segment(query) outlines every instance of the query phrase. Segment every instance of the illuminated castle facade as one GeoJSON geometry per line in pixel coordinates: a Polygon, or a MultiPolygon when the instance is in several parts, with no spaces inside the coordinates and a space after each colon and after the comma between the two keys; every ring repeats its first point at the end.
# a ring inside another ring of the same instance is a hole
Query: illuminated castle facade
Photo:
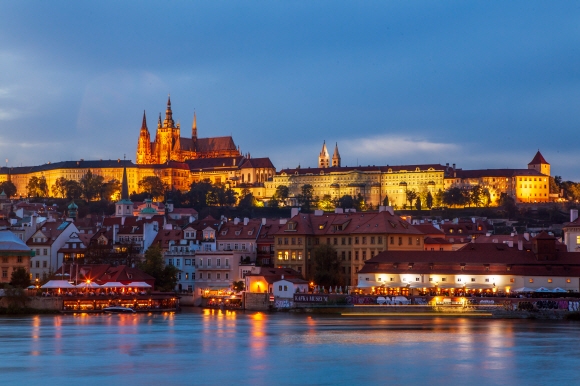
{"type": "Polygon", "coordinates": [[[136,164],[162,164],[172,161],[184,162],[188,160],[203,158],[223,158],[236,157],[240,156],[239,148],[237,148],[231,136],[203,138],[198,138],[197,131],[196,117],[194,112],[191,137],[182,137],[179,123],[175,124],[173,118],[170,98],[168,98],[167,106],[164,121],[159,114],[155,138],[152,142],[144,113],[137,147],[136,160],[136,164]]]}

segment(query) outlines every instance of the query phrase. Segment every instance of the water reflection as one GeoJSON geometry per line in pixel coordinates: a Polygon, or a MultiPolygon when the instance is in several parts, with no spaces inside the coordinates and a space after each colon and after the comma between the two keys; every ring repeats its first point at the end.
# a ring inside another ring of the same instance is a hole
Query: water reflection
{"type": "Polygon", "coordinates": [[[241,382],[251,384],[417,384],[451,384],[477,380],[478,384],[506,384],[579,383],[580,375],[575,369],[580,357],[580,347],[574,343],[580,331],[580,324],[557,322],[512,321],[434,318],[411,319],[355,318],[313,315],[275,314],[212,310],[195,310],[178,314],[92,315],[38,316],[0,319],[0,369],[4,383],[46,383],[47,379],[56,384],[192,384],[229,384],[241,382]]]}

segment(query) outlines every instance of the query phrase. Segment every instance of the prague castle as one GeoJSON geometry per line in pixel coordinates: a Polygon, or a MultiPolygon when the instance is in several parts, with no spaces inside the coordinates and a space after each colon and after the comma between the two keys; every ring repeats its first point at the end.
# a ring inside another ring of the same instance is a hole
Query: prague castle
{"type": "Polygon", "coordinates": [[[159,116],[155,140],[151,141],[149,131],[147,125],[145,111],[144,114],[138,142],[136,157],[136,164],[163,164],[169,161],[174,161],[183,162],[189,160],[201,158],[223,158],[240,156],[239,148],[237,148],[231,136],[203,138],[198,138],[197,131],[196,117],[194,112],[191,137],[181,137],[180,124],[174,122],[170,98],[168,98],[167,106],[164,121],[161,120],[161,113],[159,116]]]}

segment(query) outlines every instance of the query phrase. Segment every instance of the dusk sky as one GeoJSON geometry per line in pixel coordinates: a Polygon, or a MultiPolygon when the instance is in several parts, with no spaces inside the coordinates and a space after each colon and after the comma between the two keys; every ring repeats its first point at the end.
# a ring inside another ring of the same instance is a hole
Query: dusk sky
{"type": "Polygon", "coordinates": [[[127,158],[134,161],[142,114],[146,110],[150,133],[154,136],[158,113],[163,112],[170,93],[175,121],[181,122],[182,136],[190,135],[194,109],[200,137],[232,135],[244,154],[249,151],[253,157],[270,157],[278,170],[289,167],[314,167],[324,139],[331,151],[337,141],[344,165],[391,165],[453,162],[463,169],[525,168],[539,148],[551,166],[552,175],[560,175],[566,180],[580,181],[580,127],[580,2],[499,1],[365,1],[283,1],[163,1],[3,1],[0,7],[0,155],[3,166],[35,165],[66,160],[127,158]]]}

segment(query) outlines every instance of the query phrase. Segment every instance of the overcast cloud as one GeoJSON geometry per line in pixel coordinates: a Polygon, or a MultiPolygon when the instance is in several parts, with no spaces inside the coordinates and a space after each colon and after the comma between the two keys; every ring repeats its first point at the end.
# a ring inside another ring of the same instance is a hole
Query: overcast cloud
{"type": "Polygon", "coordinates": [[[180,121],[184,136],[189,133],[195,109],[200,137],[231,135],[244,152],[270,157],[277,168],[315,166],[324,139],[332,150],[337,141],[345,165],[454,163],[463,168],[525,168],[539,148],[552,167],[552,174],[580,182],[578,147],[580,113],[580,2],[403,1],[233,2],[208,1],[136,2],[4,1],[0,7],[0,156],[12,165],[32,165],[63,160],[134,158],[142,115],[146,109],[150,132],[154,135],[158,113],[164,112],[167,94],[171,94],[175,119],[180,121]]]}

